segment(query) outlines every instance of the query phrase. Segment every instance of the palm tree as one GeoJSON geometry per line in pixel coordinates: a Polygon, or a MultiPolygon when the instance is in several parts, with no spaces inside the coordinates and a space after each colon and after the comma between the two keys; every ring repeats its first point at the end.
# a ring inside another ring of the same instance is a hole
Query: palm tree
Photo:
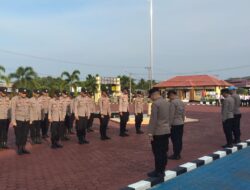
{"type": "MultiPolygon", "coordinates": [[[[89,76],[87,76],[85,81],[84,82],[83,87],[84,87],[89,91],[93,92],[94,94],[97,90],[97,84],[96,77],[90,74],[87,75],[89,76]]],[[[98,76],[97,74],[96,76],[98,76]]]]}
{"type": "Polygon", "coordinates": [[[61,74],[61,76],[62,80],[65,76],[65,80],[68,85],[69,85],[70,90],[70,92],[73,87],[74,91],[76,91],[76,89],[79,84],[80,79],[79,74],[80,76],[80,72],[79,70],[75,70],[70,74],[69,72],[65,71],[61,74]]]}
{"type": "Polygon", "coordinates": [[[33,80],[37,77],[37,75],[35,71],[34,71],[32,67],[22,67],[22,66],[18,68],[15,73],[12,73],[9,75],[10,79],[16,79],[13,85],[14,88],[24,87],[27,88],[33,88],[35,85],[33,80]]]}

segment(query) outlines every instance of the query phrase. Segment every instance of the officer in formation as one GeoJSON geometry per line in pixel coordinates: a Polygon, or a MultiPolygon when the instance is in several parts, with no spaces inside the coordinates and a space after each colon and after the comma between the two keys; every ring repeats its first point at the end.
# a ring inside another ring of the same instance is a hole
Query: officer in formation
{"type": "Polygon", "coordinates": [[[70,123],[69,124],[70,120],[70,108],[71,100],[69,96],[68,97],[68,92],[65,90],[62,91],[62,96],[60,98],[63,104],[63,110],[65,111],[65,115],[64,124],[62,126],[63,129],[62,130],[61,140],[63,141],[67,141],[71,139],[68,136],[68,131],[70,123]]]}
{"type": "Polygon", "coordinates": [[[139,134],[143,134],[143,130],[142,132],[141,127],[143,120],[144,104],[144,99],[141,91],[137,91],[136,98],[134,100],[134,109],[135,119],[135,123],[136,133],[139,134]]]}
{"type": "Polygon", "coordinates": [[[182,159],[181,158],[182,144],[183,132],[185,117],[185,105],[178,97],[176,91],[172,90],[169,90],[167,94],[168,98],[170,102],[170,115],[171,139],[173,146],[173,155],[169,157],[169,159],[176,160],[182,159]]]}
{"type": "Polygon", "coordinates": [[[92,98],[93,94],[91,92],[87,92],[88,103],[88,107],[90,112],[90,116],[88,120],[87,131],[88,132],[93,132],[93,129],[92,128],[95,115],[96,111],[96,105],[94,99],[92,98]]]}
{"type": "Polygon", "coordinates": [[[153,101],[151,111],[150,121],[148,127],[148,135],[151,142],[152,150],[154,156],[155,162],[155,170],[151,172],[147,173],[149,177],[158,177],[163,178],[165,175],[165,169],[167,162],[167,156],[168,148],[170,133],[170,127],[171,123],[170,114],[170,103],[167,101],[162,97],[158,88],[152,88],[149,92],[149,97],[153,101]]]}
{"type": "Polygon", "coordinates": [[[122,93],[119,99],[119,105],[120,121],[120,135],[121,137],[125,137],[129,136],[126,132],[127,130],[126,129],[127,123],[129,119],[129,104],[128,95],[128,91],[125,87],[125,89],[123,89],[122,93]]]}
{"type": "Polygon", "coordinates": [[[49,103],[51,99],[49,96],[49,92],[48,89],[44,89],[42,92],[41,98],[42,104],[42,121],[41,125],[42,129],[42,137],[45,139],[49,137],[48,134],[49,127],[50,123],[49,125],[48,115],[49,103]]]}
{"type": "Polygon", "coordinates": [[[81,91],[80,95],[76,97],[74,105],[74,111],[76,122],[77,137],[78,137],[79,144],[89,144],[89,143],[86,139],[86,132],[88,124],[88,120],[90,117],[89,100],[86,89],[82,88],[81,91]]]}
{"type": "Polygon", "coordinates": [[[15,131],[17,149],[17,153],[20,155],[25,154],[29,154],[30,152],[25,149],[25,147],[27,140],[29,128],[30,120],[31,109],[30,108],[30,101],[27,95],[28,90],[24,88],[20,88],[18,91],[18,96],[17,96],[12,99],[11,106],[11,121],[15,131]]]}
{"type": "Polygon", "coordinates": [[[230,93],[229,89],[223,89],[222,88],[221,93],[224,98],[224,102],[223,100],[221,111],[223,127],[224,133],[226,138],[227,144],[222,147],[225,148],[229,147],[229,148],[233,147],[233,136],[234,118],[235,102],[234,98],[230,95],[230,93]]]}
{"type": "Polygon", "coordinates": [[[108,140],[111,138],[107,136],[107,128],[109,121],[109,120],[111,116],[111,111],[110,100],[106,91],[102,91],[102,93],[101,97],[98,102],[99,102],[100,114],[100,130],[101,140],[108,140]]]}
{"type": "Polygon", "coordinates": [[[9,117],[10,107],[11,103],[9,97],[7,95],[7,88],[3,87],[0,87],[0,149],[8,149],[7,143],[8,137],[9,117]]]}
{"type": "Polygon", "coordinates": [[[40,130],[41,132],[42,113],[42,102],[40,96],[41,93],[40,90],[34,90],[33,92],[33,96],[30,100],[30,135],[32,142],[32,144],[41,144],[41,135],[40,130]]]}
{"type": "Polygon", "coordinates": [[[235,86],[231,86],[227,89],[229,89],[231,95],[234,100],[234,117],[233,130],[233,134],[234,138],[233,143],[235,143],[236,144],[241,142],[240,138],[241,134],[240,127],[240,121],[242,116],[240,111],[241,101],[240,97],[237,93],[237,88],[235,86]]]}

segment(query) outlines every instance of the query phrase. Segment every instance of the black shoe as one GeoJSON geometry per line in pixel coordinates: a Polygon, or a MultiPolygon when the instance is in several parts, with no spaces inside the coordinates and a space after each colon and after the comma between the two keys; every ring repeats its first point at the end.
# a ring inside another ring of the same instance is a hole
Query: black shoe
{"type": "Polygon", "coordinates": [[[25,149],[22,149],[22,153],[25,154],[30,154],[30,152],[25,149]]]}
{"type": "Polygon", "coordinates": [[[92,129],[87,129],[88,134],[90,132],[94,132],[94,130],[92,129]]]}
{"type": "Polygon", "coordinates": [[[22,155],[23,153],[22,149],[18,149],[17,152],[18,155],[22,155]]]}
{"type": "Polygon", "coordinates": [[[173,156],[169,156],[168,159],[173,160],[180,160],[181,158],[181,156],[179,155],[171,155],[173,156]]]}
{"type": "Polygon", "coordinates": [[[58,148],[63,148],[63,145],[57,143],[54,145],[58,148]]]}
{"type": "Polygon", "coordinates": [[[103,141],[106,140],[105,137],[103,137],[99,138],[103,141]]]}
{"type": "Polygon", "coordinates": [[[126,132],[124,135],[125,137],[129,136],[126,132]]]}
{"type": "Polygon", "coordinates": [[[69,141],[71,139],[69,137],[65,136],[64,139],[65,141],[69,141]]]}
{"type": "Polygon", "coordinates": [[[54,144],[52,144],[51,147],[52,149],[56,149],[58,147],[54,144]]]}
{"type": "Polygon", "coordinates": [[[121,137],[125,137],[129,136],[129,135],[125,133],[123,134],[118,135],[121,137]]]}
{"type": "Polygon", "coordinates": [[[136,134],[144,134],[144,132],[140,130],[141,131],[137,131],[136,134]]]}
{"type": "Polygon", "coordinates": [[[225,144],[227,145],[223,145],[222,148],[232,148],[233,146],[233,144],[225,144]]]}
{"type": "Polygon", "coordinates": [[[84,139],[83,144],[89,144],[89,141],[85,140],[84,139]]]}
{"type": "Polygon", "coordinates": [[[111,138],[107,136],[103,138],[106,140],[110,140],[111,138]]]}
{"type": "Polygon", "coordinates": [[[151,171],[153,172],[149,172],[147,175],[148,177],[157,178],[155,177],[159,178],[163,178],[165,175],[165,173],[159,173],[155,171],[151,171]]]}

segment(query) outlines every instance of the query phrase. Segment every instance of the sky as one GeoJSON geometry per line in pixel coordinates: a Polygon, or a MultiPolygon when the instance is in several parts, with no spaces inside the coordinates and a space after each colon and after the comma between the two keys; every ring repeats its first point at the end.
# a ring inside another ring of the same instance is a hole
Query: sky
{"type": "MultiPolygon", "coordinates": [[[[150,31],[149,0],[21,0],[0,0],[0,65],[5,67],[7,73],[14,72],[18,66],[32,66],[40,76],[59,76],[64,71],[71,72],[76,69],[80,70],[82,80],[88,74],[98,74],[105,77],[114,77],[118,75],[127,75],[131,74],[134,79],[148,78],[147,68],[150,62],[150,31]]],[[[153,76],[155,80],[160,81],[177,75],[208,74],[224,79],[231,77],[241,77],[250,75],[250,0],[153,0],[154,6],[154,57],[153,76]]]]}

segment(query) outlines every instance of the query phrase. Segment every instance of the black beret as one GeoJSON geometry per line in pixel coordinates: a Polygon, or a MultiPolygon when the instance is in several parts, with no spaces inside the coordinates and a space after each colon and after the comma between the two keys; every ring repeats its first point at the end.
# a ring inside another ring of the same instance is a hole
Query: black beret
{"type": "Polygon", "coordinates": [[[68,94],[67,90],[63,90],[62,93],[68,95],[68,94]]]}
{"type": "Polygon", "coordinates": [[[48,93],[50,91],[47,89],[43,89],[42,92],[44,93],[48,93]]]}
{"type": "Polygon", "coordinates": [[[225,88],[221,90],[221,94],[225,93],[229,94],[230,93],[229,89],[225,88]]]}
{"type": "Polygon", "coordinates": [[[81,88],[81,92],[83,93],[87,93],[88,92],[85,88],[81,88]]]}
{"type": "Polygon", "coordinates": [[[37,89],[32,91],[34,92],[32,93],[39,94],[41,93],[41,91],[37,89]]]}
{"type": "Polygon", "coordinates": [[[54,94],[59,97],[60,96],[62,95],[60,91],[61,90],[55,90],[54,94]]]}
{"type": "Polygon", "coordinates": [[[155,87],[151,88],[148,92],[148,97],[150,98],[152,94],[156,92],[160,92],[159,88],[155,87]]]}
{"type": "Polygon", "coordinates": [[[169,90],[167,94],[168,98],[171,94],[177,95],[177,92],[174,90],[169,90]]]}
{"type": "Polygon", "coordinates": [[[18,92],[21,93],[27,94],[28,92],[29,91],[25,88],[20,88],[19,87],[18,92]]]}
{"type": "Polygon", "coordinates": [[[0,92],[5,93],[7,93],[7,88],[5,87],[0,87],[0,92]]]}

